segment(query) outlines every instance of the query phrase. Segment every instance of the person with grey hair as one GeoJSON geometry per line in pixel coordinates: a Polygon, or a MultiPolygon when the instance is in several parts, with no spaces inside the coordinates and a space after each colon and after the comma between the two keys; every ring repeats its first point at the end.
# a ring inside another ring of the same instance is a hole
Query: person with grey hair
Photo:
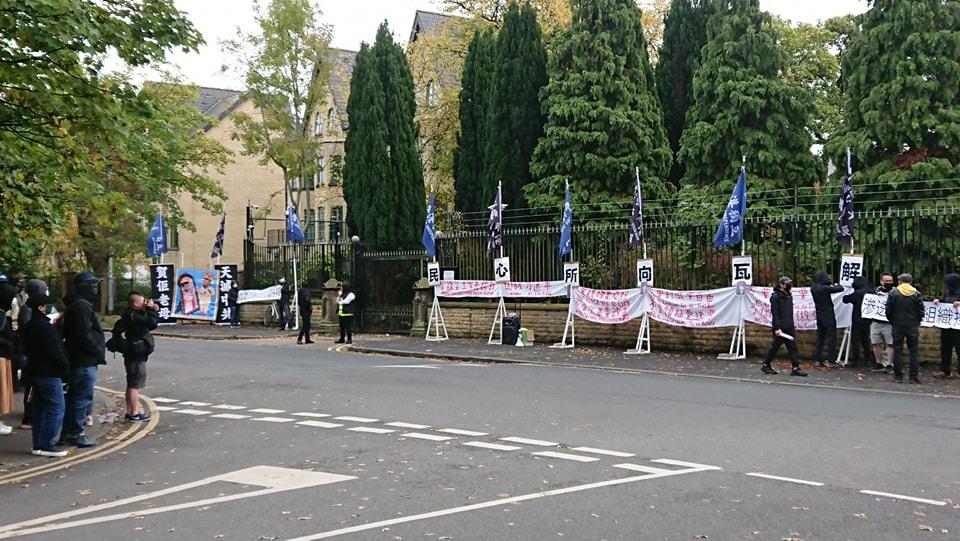
{"type": "Polygon", "coordinates": [[[886,316],[892,327],[893,335],[894,357],[893,361],[894,371],[894,382],[903,383],[902,356],[902,346],[905,339],[910,354],[909,365],[909,384],[920,384],[919,375],[919,329],[924,313],[924,305],[920,291],[912,285],[913,281],[912,275],[905,273],[898,276],[899,285],[888,294],[886,306],[886,316]]]}

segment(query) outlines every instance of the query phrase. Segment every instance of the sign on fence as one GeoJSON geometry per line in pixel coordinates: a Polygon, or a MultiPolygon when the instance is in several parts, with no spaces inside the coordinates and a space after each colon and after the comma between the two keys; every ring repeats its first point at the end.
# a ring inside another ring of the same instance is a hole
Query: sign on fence
{"type": "Polygon", "coordinates": [[[502,257],[494,259],[494,275],[496,284],[497,283],[511,282],[510,271],[510,257],[502,257]]]}
{"type": "MultiPolygon", "coordinates": [[[[931,302],[924,302],[924,317],[920,326],[947,329],[960,329],[960,310],[956,309],[951,303],[943,303],[935,304],[931,302]]],[[[887,297],[869,294],[864,296],[861,313],[862,318],[880,321],[888,321],[886,315],[886,305],[887,297]]]]}
{"type": "Polygon", "coordinates": [[[231,290],[239,287],[236,278],[238,270],[236,264],[228,264],[226,265],[215,265],[215,269],[218,274],[219,307],[217,313],[215,322],[218,324],[229,324],[234,310],[239,310],[238,306],[231,304],[229,300],[231,290]]]}
{"type": "Polygon", "coordinates": [[[151,265],[151,297],[155,301],[159,308],[158,314],[159,324],[174,324],[175,320],[172,315],[173,299],[173,293],[172,288],[174,273],[174,266],[169,264],[162,265],[151,265]]]}
{"type": "Polygon", "coordinates": [[[439,285],[441,281],[440,270],[440,264],[437,262],[428,262],[427,265],[427,276],[428,282],[431,287],[439,285]]]}
{"type": "Polygon", "coordinates": [[[753,266],[753,261],[751,256],[734,256],[732,260],[731,270],[732,284],[744,283],[747,285],[752,285],[753,274],[752,270],[753,266]]]}
{"type": "Polygon", "coordinates": [[[846,254],[841,256],[840,277],[839,284],[845,287],[851,287],[855,277],[863,276],[864,268],[864,255],[846,254]]]}
{"type": "Polygon", "coordinates": [[[637,287],[641,287],[645,284],[649,287],[653,286],[654,282],[653,263],[653,259],[638,259],[636,263],[636,283],[637,287]]]}
{"type": "Polygon", "coordinates": [[[569,262],[564,264],[563,267],[564,282],[568,285],[579,285],[580,271],[579,262],[569,262]]]}

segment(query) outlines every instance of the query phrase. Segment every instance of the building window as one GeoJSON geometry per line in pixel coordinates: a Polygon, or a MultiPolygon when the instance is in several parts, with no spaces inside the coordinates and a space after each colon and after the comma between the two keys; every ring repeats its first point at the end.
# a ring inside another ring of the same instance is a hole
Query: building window
{"type": "Polygon", "coordinates": [[[427,85],[426,90],[426,101],[428,106],[433,106],[437,105],[438,101],[438,94],[436,86],[434,82],[430,81],[427,85]]]}
{"type": "Polygon", "coordinates": [[[173,225],[168,228],[167,236],[168,242],[168,249],[170,250],[179,251],[179,233],[177,225],[173,225]]]}
{"type": "Polygon", "coordinates": [[[340,186],[342,178],[343,160],[342,155],[334,155],[331,159],[331,172],[329,186],[340,186]]]}
{"type": "Polygon", "coordinates": [[[301,189],[301,181],[300,177],[296,176],[295,176],[290,179],[290,187],[292,191],[296,191],[301,189]]]}
{"type": "Polygon", "coordinates": [[[314,135],[319,136],[323,134],[324,128],[324,123],[322,115],[317,111],[314,121],[314,135]]]}
{"type": "Polygon", "coordinates": [[[318,208],[316,212],[317,220],[315,226],[316,234],[316,238],[317,242],[322,242],[324,239],[324,229],[325,225],[324,220],[324,208],[318,208]]]}
{"type": "Polygon", "coordinates": [[[315,211],[312,209],[307,209],[305,212],[306,216],[304,225],[305,239],[306,243],[315,243],[315,211]]]}
{"type": "Polygon", "coordinates": [[[333,242],[341,242],[343,215],[343,206],[336,206],[331,208],[330,225],[330,240],[333,242]]]}
{"type": "Polygon", "coordinates": [[[317,169],[315,177],[316,179],[316,186],[321,187],[325,185],[325,160],[323,156],[319,156],[317,164],[317,169]]]}
{"type": "Polygon", "coordinates": [[[335,129],[335,112],[333,108],[330,108],[327,113],[327,120],[326,127],[328,133],[334,133],[335,129]]]}

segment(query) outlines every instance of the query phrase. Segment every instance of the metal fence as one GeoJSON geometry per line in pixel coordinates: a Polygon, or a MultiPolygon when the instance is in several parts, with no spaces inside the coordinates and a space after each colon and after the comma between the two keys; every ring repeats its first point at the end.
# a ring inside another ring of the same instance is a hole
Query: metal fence
{"type": "Polygon", "coordinates": [[[309,283],[311,288],[318,288],[329,279],[344,280],[348,281],[352,279],[355,266],[354,259],[359,253],[359,246],[354,244],[289,244],[273,246],[265,246],[246,240],[244,255],[244,287],[248,289],[264,288],[274,284],[282,277],[289,281],[293,280],[293,260],[297,261],[297,279],[302,283],[309,283]]]}

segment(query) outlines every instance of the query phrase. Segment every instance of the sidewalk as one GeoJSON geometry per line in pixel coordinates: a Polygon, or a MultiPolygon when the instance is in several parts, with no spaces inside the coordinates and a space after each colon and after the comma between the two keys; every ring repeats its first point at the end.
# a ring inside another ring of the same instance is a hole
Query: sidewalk
{"type": "Polygon", "coordinates": [[[513,363],[645,373],[652,373],[686,377],[717,378],[745,381],[813,386],[882,392],[892,392],[948,398],[960,398],[960,379],[938,380],[931,376],[939,367],[936,363],[921,364],[921,385],[895,384],[890,375],[855,369],[816,370],[810,360],[801,360],[803,369],[810,374],[807,378],[791,377],[789,360],[781,358],[773,363],[780,374],[771,376],[760,373],[761,359],[749,359],[736,361],[720,360],[715,355],[659,352],[655,351],[649,355],[624,355],[622,349],[587,346],[580,346],[570,349],[553,349],[547,344],[536,344],[531,347],[488,345],[485,340],[455,339],[439,342],[429,342],[420,337],[356,335],[349,350],[361,353],[395,355],[472,362],[513,363]]]}
{"type": "Polygon", "coordinates": [[[259,325],[246,325],[235,328],[225,325],[221,326],[204,323],[186,324],[166,325],[158,327],[152,334],[157,337],[167,337],[187,339],[212,340],[233,340],[293,337],[298,336],[298,331],[282,331],[276,327],[266,327],[259,325]]]}

